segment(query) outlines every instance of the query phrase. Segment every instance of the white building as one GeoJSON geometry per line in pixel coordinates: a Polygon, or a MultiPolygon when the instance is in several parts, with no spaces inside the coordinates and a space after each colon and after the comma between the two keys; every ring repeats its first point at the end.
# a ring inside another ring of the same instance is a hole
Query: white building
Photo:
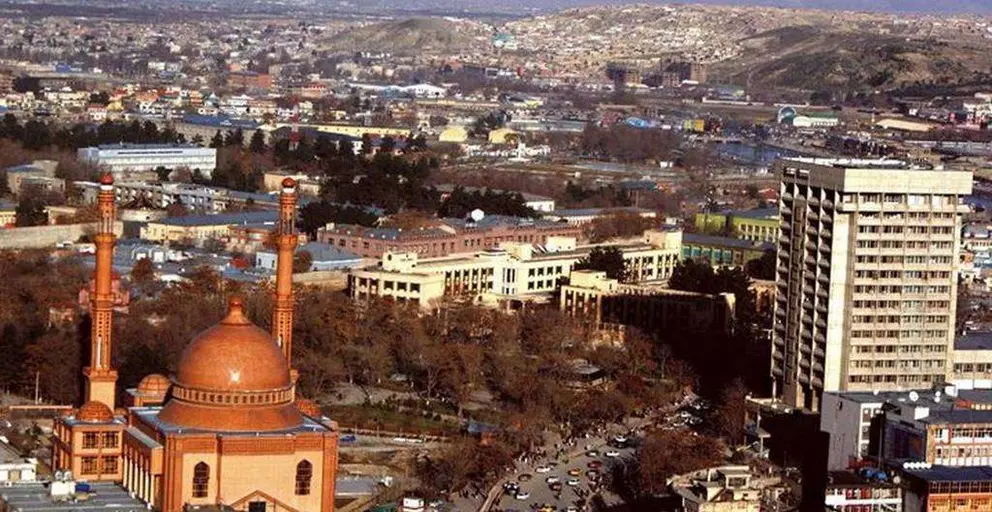
{"type": "Polygon", "coordinates": [[[17,449],[11,446],[4,437],[0,436],[0,484],[20,482],[34,482],[36,479],[37,467],[38,463],[36,459],[28,457],[22,457],[17,449]]]}
{"type": "MultiPolygon", "coordinates": [[[[536,246],[528,243],[510,242],[501,243],[499,249],[422,259],[415,253],[385,253],[378,267],[352,270],[349,275],[349,292],[355,300],[366,300],[376,297],[389,297],[401,302],[410,301],[425,307],[445,296],[471,297],[485,302],[524,301],[555,292],[561,280],[569,277],[575,264],[587,256],[596,246],[578,246],[574,237],[549,237],[544,245],[536,246]]],[[[681,257],[682,231],[645,231],[642,240],[600,246],[614,246],[621,251],[630,274],[630,281],[640,283],[663,282],[670,278],[681,257]]]]}
{"type": "Polygon", "coordinates": [[[780,199],[781,235],[778,242],[777,295],[773,320],[772,376],[776,392],[786,404],[818,411],[822,392],[915,389],[940,385],[951,380],[960,239],[961,215],[968,210],[960,201],[972,191],[972,172],[914,169],[900,162],[814,159],[782,159],[775,166],[781,176],[780,199]]]}
{"type": "Polygon", "coordinates": [[[78,149],[78,158],[82,161],[98,166],[116,175],[131,172],[153,171],[157,168],[175,169],[182,167],[200,171],[204,176],[209,177],[217,165],[216,148],[205,148],[193,145],[165,144],[120,144],[83,148],[78,149]]]}

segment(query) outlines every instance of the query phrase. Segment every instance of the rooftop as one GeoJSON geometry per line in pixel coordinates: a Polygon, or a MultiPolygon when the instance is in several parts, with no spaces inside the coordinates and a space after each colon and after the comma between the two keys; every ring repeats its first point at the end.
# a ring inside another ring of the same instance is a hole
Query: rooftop
{"type": "Polygon", "coordinates": [[[757,242],[729,237],[692,233],[683,233],[683,245],[690,245],[695,244],[726,247],[743,249],[766,250],[770,250],[774,248],[772,244],[765,242],[757,242]]]}
{"type": "Polygon", "coordinates": [[[3,487],[0,491],[0,501],[4,502],[10,512],[55,512],[59,511],[76,512],[94,511],[109,512],[139,512],[147,510],[146,505],[138,499],[131,497],[127,490],[115,483],[103,482],[91,482],[90,487],[90,492],[86,501],[55,501],[50,495],[48,485],[40,483],[20,484],[9,487],[3,487]]]}
{"type": "Polygon", "coordinates": [[[992,350],[992,331],[967,331],[957,336],[954,341],[954,350],[992,350]]]}
{"type": "Polygon", "coordinates": [[[607,214],[617,212],[633,213],[637,214],[646,213],[653,213],[654,211],[646,208],[632,207],[611,207],[609,208],[592,208],[570,209],[557,209],[551,213],[552,216],[571,217],[590,216],[607,214]]]}
{"type": "Polygon", "coordinates": [[[228,213],[205,215],[193,215],[174,217],[168,217],[151,223],[174,226],[186,226],[190,227],[197,226],[236,225],[241,225],[265,223],[275,223],[278,219],[279,212],[275,211],[258,211],[254,212],[228,213]]]}
{"type": "Polygon", "coordinates": [[[906,473],[922,480],[929,482],[964,482],[987,481],[992,480],[992,467],[986,466],[960,467],[934,466],[927,469],[904,469],[906,473]]]}
{"type": "Polygon", "coordinates": [[[139,150],[162,149],[210,149],[191,144],[146,144],[124,143],[118,144],[106,144],[95,146],[101,150],[139,150]]]}
{"type": "Polygon", "coordinates": [[[778,219],[779,215],[779,211],[778,208],[759,208],[761,209],[741,210],[731,211],[727,212],[730,216],[755,219],[778,219]]]}

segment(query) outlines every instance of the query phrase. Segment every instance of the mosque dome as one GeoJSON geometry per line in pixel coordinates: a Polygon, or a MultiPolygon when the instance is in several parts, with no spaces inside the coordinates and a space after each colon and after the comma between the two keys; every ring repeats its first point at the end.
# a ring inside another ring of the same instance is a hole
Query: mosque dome
{"type": "Polygon", "coordinates": [[[137,387],[137,392],[142,396],[152,398],[164,398],[168,392],[171,383],[167,377],[159,374],[149,374],[140,381],[137,387]]]}
{"type": "Polygon", "coordinates": [[[213,431],[273,431],[290,429],[302,425],[303,417],[294,404],[295,390],[285,357],[269,333],[251,323],[244,314],[242,301],[232,298],[226,318],[196,337],[185,350],[172,381],[172,395],[158,416],[162,421],[181,427],[213,431]]]}
{"type": "Polygon", "coordinates": [[[89,401],[80,407],[76,413],[76,418],[80,421],[88,423],[107,423],[113,421],[114,417],[113,411],[104,403],[96,401],[89,401]]]}

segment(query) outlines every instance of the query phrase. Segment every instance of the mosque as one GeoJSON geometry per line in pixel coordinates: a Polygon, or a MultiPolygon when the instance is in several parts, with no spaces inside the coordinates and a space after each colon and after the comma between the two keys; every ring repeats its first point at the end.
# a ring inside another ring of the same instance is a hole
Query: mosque
{"type": "Polygon", "coordinates": [[[271,334],[249,322],[240,300],[232,297],[225,318],[190,341],[171,379],[155,374],[145,377],[136,388],[127,390],[128,408],[116,408],[117,374],[111,363],[113,310],[122,300],[120,288],[113,286],[112,258],[114,247],[115,194],[112,179],[108,174],[100,180],[98,206],[101,218],[96,236],[96,269],[89,300],[92,321],[89,366],[84,369],[85,404],[55,421],[53,444],[53,470],[71,470],[78,480],[118,482],[157,511],[174,512],[209,506],[242,512],[333,512],[338,448],[338,429],[313,402],[296,397],[297,373],[291,369],[293,312],[292,259],[298,239],[295,227],[296,184],[290,177],[282,182],[279,219],[274,236],[279,253],[271,334]]]}

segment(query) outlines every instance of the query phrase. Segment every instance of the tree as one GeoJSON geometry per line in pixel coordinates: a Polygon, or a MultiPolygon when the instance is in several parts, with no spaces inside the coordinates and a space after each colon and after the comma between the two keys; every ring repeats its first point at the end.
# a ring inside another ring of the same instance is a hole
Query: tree
{"type": "Polygon", "coordinates": [[[721,391],[714,417],[714,429],[717,434],[723,437],[732,445],[740,444],[744,438],[744,431],[745,425],[747,389],[742,380],[738,378],[728,385],[721,391]]]}
{"type": "Polygon", "coordinates": [[[679,431],[662,431],[653,432],[647,435],[637,455],[637,466],[640,495],[645,496],[660,494],[666,491],[667,478],[709,467],[719,463],[722,459],[722,448],[719,442],[706,436],[691,436],[679,431]]]}
{"type": "Polygon", "coordinates": [[[312,255],[309,251],[303,250],[305,251],[299,251],[295,256],[293,262],[293,273],[304,273],[310,271],[313,263],[313,259],[312,255]]]}
{"type": "Polygon", "coordinates": [[[244,134],[242,128],[237,128],[234,130],[228,132],[224,139],[224,146],[232,146],[236,148],[241,148],[244,144],[244,134]]]}
{"type": "Polygon", "coordinates": [[[752,279],[767,280],[774,280],[777,263],[777,256],[775,250],[768,250],[758,259],[749,261],[745,265],[746,272],[752,279]]]}
{"type": "Polygon", "coordinates": [[[182,204],[177,202],[169,205],[166,209],[166,213],[168,217],[179,217],[184,216],[189,214],[189,210],[182,204]]]}
{"type": "Polygon", "coordinates": [[[265,143],[264,133],[260,130],[255,130],[251,138],[249,145],[249,149],[252,153],[261,154],[266,153],[268,148],[265,143]]]}
{"type": "Polygon", "coordinates": [[[169,181],[169,175],[171,174],[171,170],[166,168],[162,166],[158,166],[154,171],[158,177],[160,182],[165,182],[169,181]]]}
{"type": "Polygon", "coordinates": [[[215,134],[212,138],[208,147],[218,149],[224,146],[224,137],[220,130],[217,130],[215,134]]]}
{"type": "Polygon", "coordinates": [[[137,261],[131,271],[130,275],[131,281],[137,284],[146,284],[153,281],[155,278],[155,271],[154,266],[149,258],[144,258],[137,261]]]}
{"type": "Polygon", "coordinates": [[[614,246],[603,247],[599,246],[593,248],[589,255],[579,260],[575,265],[575,270],[593,270],[606,272],[607,278],[616,279],[621,282],[627,282],[631,277],[627,263],[623,256],[623,252],[618,248],[614,246]]]}
{"type": "Polygon", "coordinates": [[[45,210],[45,204],[40,197],[35,194],[22,194],[20,200],[15,210],[17,227],[22,227],[39,226],[47,224],[48,220],[45,210]]]}
{"type": "Polygon", "coordinates": [[[656,219],[646,218],[636,213],[620,210],[607,216],[599,217],[595,219],[587,225],[586,232],[591,242],[598,243],[617,238],[639,237],[647,230],[656,226],[656,219]]]}

